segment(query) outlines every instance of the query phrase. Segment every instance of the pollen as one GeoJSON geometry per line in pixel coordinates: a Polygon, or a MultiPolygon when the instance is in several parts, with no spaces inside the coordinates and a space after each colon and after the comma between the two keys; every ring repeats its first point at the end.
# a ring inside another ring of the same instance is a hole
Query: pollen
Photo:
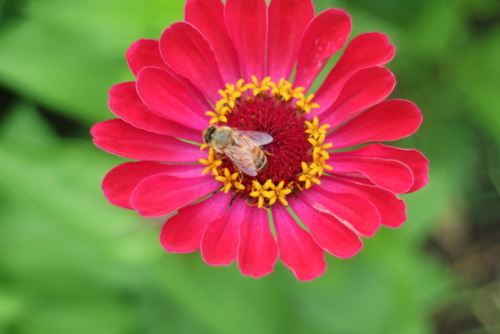
{"type": "MultiPolygon", "coordinates": [[[[320,184],[320,177],[327,171],[334,170],[329,164],[330,157],[328,151],[333,145],[325,141],[330,124],[322,124],[317,116],[311,118],[306,116],[320,106],[314,102],[314,94],[306,95],[304,87],[294,87],[292,83],[282,78],[275,83],[269,76],[260,80],[255,76],[251,76],[251,82],[245,82],[242,78],[234,84],[226,84],[224,89],[218,90],[221,98],[215,105],[214,109],[205,113],[210,117],[209,124],[224,125],[242,131],[254,131],[265,132],[273,137],[273,141],[261,147],[267,159],[267,168],[258,171],[256,176],[247,175],[236,167],[231,157],[223,153],[217,153],[210,147],[207,159],[199,159],[200,163],[206,166],[202,173],[211,172],[216,180],[223,183],[221,190],[226,193],[231,192],[238,196],[243,196],[248,204],[265,209],[277,203],[287,206],[289,202],[289,197],[320,184]]],[[[203,144],[201,149],[211,146],[203,144]]]]}

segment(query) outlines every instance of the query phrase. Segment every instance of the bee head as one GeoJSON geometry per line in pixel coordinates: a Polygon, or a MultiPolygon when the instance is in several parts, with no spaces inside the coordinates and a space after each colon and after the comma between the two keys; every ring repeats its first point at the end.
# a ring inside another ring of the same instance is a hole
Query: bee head
{"type": "Polygon", "coordinates": [[[204,142],[207,144],[208,144],[212,141],[214,134],[216,130],[216,128],[215,126],[211,126],[206,129],[205,130],[203,133],[204,142]]]}

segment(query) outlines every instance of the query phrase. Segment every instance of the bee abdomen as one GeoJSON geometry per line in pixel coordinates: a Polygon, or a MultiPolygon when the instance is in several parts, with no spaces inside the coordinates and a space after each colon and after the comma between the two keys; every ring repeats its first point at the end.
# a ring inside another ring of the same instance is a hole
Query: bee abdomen
{"type": "Polygon", "coordinates": [[[266,168],[267,166],[267,158],[263,150],[258,147],[255,147],[254,150],[253,154],[255,166],[257,171],[260,171],[266,168]]]}

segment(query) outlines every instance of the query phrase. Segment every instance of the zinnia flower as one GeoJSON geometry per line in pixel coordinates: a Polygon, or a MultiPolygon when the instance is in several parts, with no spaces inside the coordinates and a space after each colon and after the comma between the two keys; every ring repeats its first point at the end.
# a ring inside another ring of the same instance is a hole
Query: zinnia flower
{"type": "Polygon", "coordinates": [[[375,142],[396,140],[414,133],[422,122],[421,112],[411,101],[397,99],[385,100],[396,84],[395,76],[383,66],[393,58],[394,48],[383,33],[363,33],[353,38],[317,90],[311,94],[311,86],[330,58],[343,47],[351,31],[351,19],[344,10],[329,9],[315,16],[312,0],[272,0],[269,5],[263,0],[186,0],[185,21],[175,23],[165,30],[159,40],[143,39],[134,43],[126,53],[127,61],[137,80],[118,84],[109,92],[109,107],[119,118],[101,122],[92,129],[95,144],[105,151],[138,161],[124,163],[111,170],[104,178],[103,187],[106,198],[117,206],[135,210],[144,217],[170,216],[163,226],[160,237],[161,244],[169,252],[192,252],[200,249],[205,262],[212,265],[227,265],[236,260],[243,274],[258,277],[271,272],[278,258],[301,280],[313,279],[325,271],[324,251],[341,258],[352,257],[363,247],[360,237],[372,237],[381,225],[398,228],[405,220],[405,203],[395,195],[416,191],[427,183],[427,159],[418,151],[393,147],[375,142]],[[267,158],[267,167],[253,176],[243,173],[227,155],[218,153],[203,141],[202,134],[211,125],[226,126],[239,131],[259,131],[273,136],[272,142],[261,147],[267,158]]]}

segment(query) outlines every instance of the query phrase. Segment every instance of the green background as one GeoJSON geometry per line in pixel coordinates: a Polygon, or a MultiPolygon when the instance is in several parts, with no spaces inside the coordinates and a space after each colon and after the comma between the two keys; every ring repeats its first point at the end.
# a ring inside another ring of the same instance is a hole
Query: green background
{"type": "Polygon", "coordinates": [[[300,282],[280,263],[271,275],[258,279],[242,276],[235,265],[214,268],[203,263],[199,254],[166,254],[157,241],[162,221],[141,219],[133,212],[114,207],[105,200],[100,189],[101,178],[111,168],[125,160],[104,153],[92,145],[88,131],[92,124],[113,117],[107,109],[107,91],[113,84],[131,79],[123,53],[138,38],[158,38],[165,26],[182,19],[183,0],[0,0],[0,333],[26,334],[93,333],[216,333],[316,333],[348,334],[499,333],[500,284],[498,280],[500,197],[500,3],[496,0],[386,0],[316,1],[317,12],[330,7],[344,8],[353,16],[353,35],[367,31],[380,31],[389,35],[397,50],[396,58],[389,65],[399,80],[392,97],[411,99],[423,110],[425,122],[417,134],[396,144],[420,149],[431,159],[431,183],[420,192],[406,196],[409,220],[400,229],[383,228],[373,239],[367,239],[359,255],[346,261],[328,256],[328,272],[311,282],[300,282]]]}

